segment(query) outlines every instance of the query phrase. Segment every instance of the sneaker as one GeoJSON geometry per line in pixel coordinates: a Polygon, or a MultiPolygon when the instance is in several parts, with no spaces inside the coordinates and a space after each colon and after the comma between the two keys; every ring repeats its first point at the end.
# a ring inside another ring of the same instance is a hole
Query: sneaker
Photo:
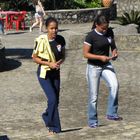
{"type": "Polygon", "coordinates": [[[107,119],[110,120],[119,121],[123,120],[123,118],[119,116],[115,116],[107,115],[107,119]]]}
{"type": "Polygon", "coordinates": [[[30,27],[30,32],[32,32],[32,27],[30,27]]]}
{"type": "Polygon", "coordinates": [[[93,128],[97,128],[99,125],[96,123],[92,124],[88,127],[93,128]]]}

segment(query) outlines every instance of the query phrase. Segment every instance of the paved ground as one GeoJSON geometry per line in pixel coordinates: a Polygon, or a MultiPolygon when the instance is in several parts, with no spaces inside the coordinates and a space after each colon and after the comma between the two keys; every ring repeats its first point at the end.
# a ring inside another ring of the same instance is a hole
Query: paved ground
{"type": "MultiPolygon", "coordinates": [[[[41,88],[40,87],[36,77],[36,69],[37,65],[33,63],[30,56],[32,51],[34,38],[38,35],[38,31],[36,28],[31,34],[28,31],[15,33],[14,31],[8,32],[6,36],[3,37],[3,42],[6,47],[7,63],[7,67],[5,71],[0,73],[0,136],[7,136],[11,140],[140,140],[140,96],[139,98],[140,90],[140,64],[139,66],[140,58],[140,52],[132,51],[130,52],[121,50],[119,59],[112,64],[115,66],[120,84],[119,109],[119,113],[125,120],[118,122],[107,121],[105,116],[107,97],[108,92],[104,82],[101,83],[99,99],[99,105],[98,109],[99,113],[100,127],[95,129],[91,129],[87,127],[87,86],[85,78],[86,60],[82,56],[82,49],[71,49],[67,50],[67,57],[65,62],[62,67],[61,73],[62,81],[61,90],[60,113],[63,133],[53,136],[48,136],[47,131],[41,118],[41,114],[44,110],[47,104],[45,96],[41,88]]],[[[60,33],[66,36],[67,42],[72,34],[85,34],[90,30],[91,24],[82,24],[78,25],[60,25],[60,33]]],[[[74,42],[68,42],[70,46],[74,42]]]]}

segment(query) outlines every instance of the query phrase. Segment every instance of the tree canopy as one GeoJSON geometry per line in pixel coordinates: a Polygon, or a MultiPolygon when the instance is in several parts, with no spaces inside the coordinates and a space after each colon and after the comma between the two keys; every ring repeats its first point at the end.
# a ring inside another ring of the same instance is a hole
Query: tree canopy
{"type": "MultiPolygon", "coordinates": [[[[41,0],[46,11],[47,10],[64,9],[74,9],[85,8],[89,8],[100,7],[101,5],[101,0],[41,0]]],[[[3,9],[6,10],[22,10],[33,11],[34,9],[34,4],[32,3],[36,0],[6,0],[8,1],[3,0],[3,1],[1,0],[0,3],[3,3],[4,4],[3,9]]]]}

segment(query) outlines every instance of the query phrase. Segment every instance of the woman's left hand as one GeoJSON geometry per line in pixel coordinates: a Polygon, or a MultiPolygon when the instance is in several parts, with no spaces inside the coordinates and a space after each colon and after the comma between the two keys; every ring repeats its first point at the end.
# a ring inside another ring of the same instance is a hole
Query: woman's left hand
{"type": "Polygon", "coordinates": [[[112,51],[112,60],[116,60],[118,56],[117,50],[116,49],[112,51]]]}

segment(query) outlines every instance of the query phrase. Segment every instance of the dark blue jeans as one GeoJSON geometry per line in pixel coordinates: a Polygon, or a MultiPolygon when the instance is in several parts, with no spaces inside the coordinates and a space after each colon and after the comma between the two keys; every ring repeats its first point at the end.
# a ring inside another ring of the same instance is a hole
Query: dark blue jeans
{"type": "Polygon", "coordinates": [[[59,99],[60,83],[60,72],[55,70],[48,71],[45,79],[39,77],[40,73],[40,68],[39,66],[37,73],[38,79],[41,86],[44,91],[46,96],[47,96],[48,101],[48,105],[46,110],[42,115],[42,117],[46,125],[49,129],[49,130],[53,131],[57,133],[61,132],[61,127],[60,122],[58,109],[59,99]]]}

